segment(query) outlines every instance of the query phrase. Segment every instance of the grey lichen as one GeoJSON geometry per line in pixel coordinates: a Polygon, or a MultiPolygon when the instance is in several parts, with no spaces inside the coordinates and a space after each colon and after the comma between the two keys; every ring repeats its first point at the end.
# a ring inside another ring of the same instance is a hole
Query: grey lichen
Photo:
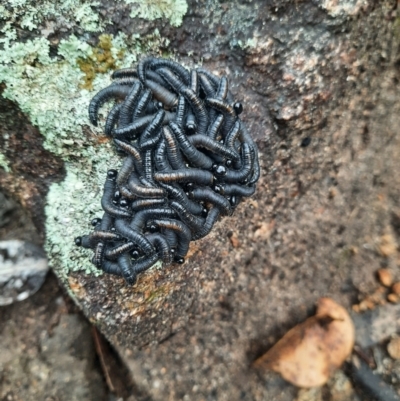
{"type": "Polygon", "coordinates": [[[167,18],[170,22],[171,25],[176,27],[181,25],[183,16],[186,14],[188,6],[185,0],[145,0],[147,1],[139,0],[126,0],[126,3],[133,5],[130,15],[132,18],[137,17],[149,20],[154,20],[160,18],[167,18]]]}
{"type": "MultiPolygon", "coordinates": [[[[3,96],[17,103],[44,137],[44,147],[64,160],[67,174],[63,182],[50,186],[46,209],[46,249],[52,266],[56,268],[60,277],[66,279],[69,271],[83,270],[89,273],[99,273],[91,264],[89,254],[75,247],[73,240],[75,236],[89,231],[88,221],[95,216],[101,216],[100,198],[107,169],[111,166],[118,167],[119,160],[115,155],[108,140],[102,136],[101,128],[95,128],[88,125],[87,107],[93,94],[110,83],[110,73],[112,69],[132,65],[142,53],[155,52],[168,45],[167,40],[161,38],[157,30],[152,34],[145,37],[100,35],[98,47],[89,46],[84,40],[73,35],[59,42],[56,57],[50,57],[50,42],[47,38],[51,33],[64,29],[78,28],[87,32],[101,31],[108,22],[98,12],[99,2],[91,0],[54,1],[50,0],[4,0],[0,6],[0,83],[4,84],[3,96]],[[18,31],[40,31],[41,36],[32,40],[18,41],[18,31]]],[[[113,0],[132,5],[131,16],[152,20],[165,17],[174,26],[180,25],[187,10],[186,0],[113,0]]],[[[10,164],[0,151],[0,168],[9,172],[10,164]]],[[[105,115],[100,114],[100,122],[105,115]]]]}
{"type": "Polygon", "coordinates": [[[7,173],[11,171],[9,160],[6,157],[6,156],[0,153],[0,168],[1,168],[7,173]]]}
{"type": "Polygon", "coordinates": [[[328,12],[329,15],[336,18],[340,17],[341,18],[345,18],[357,15],[362,8],[366,6],[366,2],[362,0],[323,0],[320,4],[321,8],[328,12]]]}
{"type": "Polygon", "coordinates": [[[58,25],[68,27],[78,24],[83,29],[87,31],[99,31],[104,23],[100,22],[100,17],[93,9],[100,4],[95,1],[72,0],[68,1],[36,0],[4,0],[0,6],[0,21],[4,20],[4,25],[1,30],[4,36],[0,41],[7,44],[16,39],[18,29],[32,30],[35,29],[49,30],[50,25],[58,25]]]}
{"type": "Polygon", "coordinates": [[[60,271],[64,276],[70,271],[83,270],[87,273],[99,274],[90,262],[90,252],[75,246],[73,242],[75,236],[85,234],[90,231],[89,222],[91,218],[102,216],[100,201],[104,180],[109,164],[118,165],[119,161],[113,154],[112,148],[108,144],[99,148],[97,153],[102,156],[96,158],[93,153],[91,159],[85,159],[87,165],[83,162],[79,164],[66,164],[67,176],[63,182],[51,186],[47,199],[46,214],[46,251],[51,256],[52,266],[60,266],[60,271]]]}
{"type": "MultiPolygon", "coordinates": [[[[102,135],[101,128],[88,127],[87,108],[93,93],[110,84],[110,71],[96,74],[93,80],[93,90],[81,89],[85,76],[77,61],[90,57],[97,49],[72,36],[60,42],[57,59],[49,56],[49,42],[43,38],[11,45],[0,52],[0,82],[5,84],[3,96],[19,104],[21,109],[39,129],[44,138],[44,147],[65,160],[67,175],[63,182],[51,185],[46,208],[46,247],[52,266],[57,267],[60,275],[65,277],[70,270],[81,270],[97,274],[97,270],[91,265],[89,256],[86,252],[76,248],[73,242],[75,236],[89,231],[89,219],[101,215],[100,198],[107,169],[111,166],[118,166],[119,159],[112,150],[110,142],[102,135]]],[[[123,35],[110,38],[110,53],[116,55],[124,55],[117,61],[120,67],[131,65],[141,53],[149,49],[158,49],[165,41],[156,33],[146,38],[128,38],[123,35]]]]}
{"type": "MultiPolygon", "coordinates": [[[[22,30],[31,30],[39,29],[44,37],[57,30],[76,27],[88,32],[99,32],[104,28],[108,21],[101,17],[97,9],[100,3],[92,0],[73,0],[65,1],[59,0],[55,1],[49,0],[4,0],[0,6],[0,32],[4,35],[0,36],[0,43],[10,44],[17,39],[17,31],[22,30]]],[[[187,4],[185,0],[119,0],[132,5],[130,16],[151,20],[162,18],[168,19],[172,26],[178,26],[182,23],[182,19],[187,11],[187,4]]],[[[114,0],[110,7],[117,5],[118,0],[114,0]]]]}

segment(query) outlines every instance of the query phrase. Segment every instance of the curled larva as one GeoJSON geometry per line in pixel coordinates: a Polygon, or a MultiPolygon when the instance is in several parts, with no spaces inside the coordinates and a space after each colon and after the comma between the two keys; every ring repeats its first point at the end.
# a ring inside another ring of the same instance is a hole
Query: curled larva
{"type": "Polygon", "coordinates": [[[260,173],[257,147],[239,116],[243,110],[243,105],[232,97],[227,76],[218,77],[202,67],[190,70],[174,61],[149,56],[140,61],[137,67],[130,67],[115,71],[112,75],[113,83],[95,95],[89,105],[89,119],[96,127],[100,107],[109,100],[116,101],[106,119],[104,129],[105,135],[111,138],[119,155],[124,158],[120,164],[119,171],[111,168],[107,174],[101,198],[101,205],[104,211],[104,217],[92,219],[93,232],[75,238],[76,245],[93,250],[92,264],[106,273],[122,277],[131,285],[135,284],[139,274],[150,268],[158,260],[167,265],[172,262],[184,264],[190,242],[204,237],[210,232],[220,216],[230,216],[241,200],[254,194],[260,173]]]}

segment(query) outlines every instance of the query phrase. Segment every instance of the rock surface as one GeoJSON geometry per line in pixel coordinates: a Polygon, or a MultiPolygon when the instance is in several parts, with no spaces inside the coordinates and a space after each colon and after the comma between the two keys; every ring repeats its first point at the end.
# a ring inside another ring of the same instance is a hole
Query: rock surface
{"type": "MultiPolygon", "coordinates": [[[[96,323],[125,360],[141,393],[153,400],[234,400],[294,399],[295,390],[273,378],[266,384],[249,367],[250,363],[272,345],[285,331],[311,314],[314,303],[320,296],[329,296],[348,308],[357,295],[371,290],[375,272],[383,266],[395,269],[399,262],[399,204],[400,137],[397,128],[400,122],[399,32],[395,1],[307,1],[295,3],[283,0],[237,1],[231,2],[191,1],[181,27],[173,28],[163,21],[131,23],[125,16],[123,6],[111,9],[107,15],[113,23],[109,32],[147,33],[158,27],[162,36],[170,41],[168,51],[176,53],[178,59],[191,65],[202,60],[206,68],[229,77],[234,93],[245,105],[243,116],[260,148],[262,175],[256,195],[239,206],[234,216],[222,219],[208,237],[196,243],[186,264],[147,272],[133,288],[127,287],[121,279],[105,276],[97,277],[77,272],[66,274],[57,265],[53,266],[63,283],[91,321],[96,323]],[[383,236],[390,236],[397,245],[390,254],[379,252],[383,236]]],[[[19,199],[36,219],[42,236],[44,227],[41,203],[33,200],[53,177],[60,178],[63,170],[60,161],[44,151],[40,158],[45,176],[30,167],[30,158],[18,159],[22,138],[9,148],[12,172],[0,175],[0,184],[19,199]]],[[[40,148],[40,138],[34,128],[27,132],[32,140],[32,153],[40,148]]],[[[15,132],[15,124],[8,129],[15,132]]]]}
{"type": "Polygon", "coordinates": [[[24,401],[51,400],[101,401],[106,399],[106,389],[99,369],[95,368],[95,355],[93,342],[90,333],[90,325],[78,314],[68,314],[67,306],[57,285],[55,277],[51,277],[46,284],[41,292],[22,302],[0,310],[0,331],[1,335],[0,356],[0,398],[6,400],[24,401]]]}

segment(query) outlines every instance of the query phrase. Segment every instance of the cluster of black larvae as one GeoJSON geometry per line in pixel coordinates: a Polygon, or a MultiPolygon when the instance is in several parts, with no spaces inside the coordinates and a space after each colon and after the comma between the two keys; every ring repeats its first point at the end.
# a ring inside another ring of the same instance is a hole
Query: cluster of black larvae
{"type": "Polygon", "coordinates": [[[102,219],[97,218],[92,221],[95,230],[89,234],[75,239],[76,245],[94,249],[93,264],[105,272],[124,277],[129,284],[135,283],[137,274],[146,270],[157,261],[183,263],[191,241],[207,236],[220,215],[230,215],[242,198],[253,194],[259,176],[258,149],[238,116],[242,111],[242,105],[234,100],[229,90],[226,77],[220,78],[201,68],[189,71],[181,65],[170,60],[149,57],[141,61],[136,68],[119,69],[112,74],[113,83],[95,95],[89,106],[90,121],[97,126],[99,108],[107,101],[114,100],[115,104],[109,113],[104,128],[105,134],[113,139],[117,152],[126,156],[119,171],[113,170],[108,171],[101,202],[104,213],[102,219]]]}

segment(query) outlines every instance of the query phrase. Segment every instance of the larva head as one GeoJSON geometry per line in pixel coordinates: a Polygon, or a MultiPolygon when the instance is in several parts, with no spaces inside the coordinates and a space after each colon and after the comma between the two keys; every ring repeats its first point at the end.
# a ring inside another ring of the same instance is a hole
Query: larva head
{"type": "Polygon", "coordinates": [[[115,180],[118,174],[117,170],[113,169],[111,169],[107,171],[107,178],[111,180],[115,180]]]}

